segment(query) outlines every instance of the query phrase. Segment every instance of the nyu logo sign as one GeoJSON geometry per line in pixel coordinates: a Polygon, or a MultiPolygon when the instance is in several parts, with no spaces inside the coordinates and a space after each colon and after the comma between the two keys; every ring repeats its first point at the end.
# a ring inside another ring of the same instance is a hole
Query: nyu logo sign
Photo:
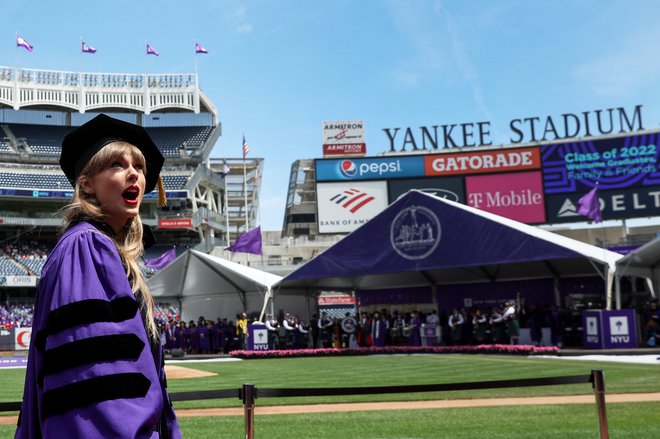
{"type": "Polygon", "coordinates": [[[630,343],[630,338],[628,320],[626,316],[609,316],[610,338],[610,342],[614,344],[615,343],[630,343]]]}

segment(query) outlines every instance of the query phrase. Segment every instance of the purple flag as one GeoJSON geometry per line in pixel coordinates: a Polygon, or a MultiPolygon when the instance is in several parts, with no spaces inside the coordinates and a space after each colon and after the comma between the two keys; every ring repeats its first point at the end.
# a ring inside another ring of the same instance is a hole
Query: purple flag
{"type": "Polygon", "coordinates": [[[227,163],[226,160],[224,160],[221,172],[220,172],[223,177],[228,175],[230,172],[230,168],[227,163]]]}
{"type": "Polygon", "coordinates": [[[199,43],[195,43],[195,52],[197,53],[201,53],[206,54],[208,53],[207,49],[206,49],[201,45],[199,43]]]}
{"type": "Polygon", "coordinates": [[[154,49],[151,45],[147,43],[146,47],[146,51],[147,55],[152,55],[159,56],[159,52],[154,49]]]}
{"type": "Polygon", "coordinates": [[[252,254],[262,255],[262,242],[260,226],[239,236],[233,244],[225,249],[232,252],[253,253],[252,254]]]}
{"type": "Polygon", "coordinates": [[[602,215],[600,207],[600,202],[597,187],[594,187],[593,189],[578,200],[579,207],[578,208],[577,213],[586,216],[590,219],[596,222],[602,222],[602,215]]]}
{"type": "Polygon", "coordinates": [[[30,52],[34,51],[33,50],[33,46],[28,43],[24,38],[17,35],[16,40],[16,45],[24,48],[30,52]]]}
{"type": "Polygon", "coordinates": [[[97,50],[93,47],[84,42],[82,42],[82,52],[85,53],[96,53],[97,50]]]}
{"type": "Polygon", "coordinates": [[[176,252],[174,247],[163,254],[159,257],[150,260],[145,263],[146,266],[152,268],[160,270],[166,266],[176,258],[176,252]]]}

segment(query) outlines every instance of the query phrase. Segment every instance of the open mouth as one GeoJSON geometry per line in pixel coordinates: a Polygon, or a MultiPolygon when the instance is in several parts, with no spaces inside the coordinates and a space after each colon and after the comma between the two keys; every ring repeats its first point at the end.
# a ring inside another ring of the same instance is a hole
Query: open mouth
{"type": "Polygon", "coordinates": [[[131,203],[131,204],[136,202],[140,192],[139,191],[139,186],[138,188],[137,184],[126,189],[122,194],[123,199],[127,202],[131,203]]]}

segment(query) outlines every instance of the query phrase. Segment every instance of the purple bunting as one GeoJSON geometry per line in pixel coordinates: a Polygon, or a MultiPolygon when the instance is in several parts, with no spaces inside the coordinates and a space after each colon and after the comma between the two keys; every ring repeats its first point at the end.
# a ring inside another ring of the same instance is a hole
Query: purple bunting
{"type": "Polygon", "coordinates": [[[208,53],[207,49],[206,49],[201,45],[199,43],[195,43],[195,53],[199,53],[206,54],[208,53]]]}
{"type": "Polygon", "coordinates": [[[84,42],[82,42],[82,52],[85,53],[96,53],[97,49],[96,49],[93,47],[84,42]]]}
{"type": "Polygon", "coordinates": [[[149,44],[147,43],[146,47],[146,51],[147,55],[152,55],[159,56],[159,52],[155,50],[155,48],[149,44]]]}
{"type": "Polygon", "coordinates": [[[259,226],[254,229],[240,235],[233,244],[225,249],[232,252],[253,253],[252,254],[262,255],[262,242],[260,226],[259,226]]]}
{"type": "Polygon", "coordinates": [[[16,44],[18,47],[22,47],[31,52],[33,51],[33,46],[28,43],[24,38],[17,35],[16,40],[16,44]]]}
{"type": "Polygon", "coordinates": [[[172,248],[159,257],[150,260],[145,263],[146,266],[152,268],[159,270],[163,269],[166,266],[173,261],[176,257],[176,253],[175,248],[172,248]]]}
{"type": "Polygon", "coordinates": [[[596,222],[602,222],[602,215],[598,193],[597,187],[594,187],[593,189],[578,200],[579,207],[578,208],[577,213],[586,216],[590,219],[596,222]]]}

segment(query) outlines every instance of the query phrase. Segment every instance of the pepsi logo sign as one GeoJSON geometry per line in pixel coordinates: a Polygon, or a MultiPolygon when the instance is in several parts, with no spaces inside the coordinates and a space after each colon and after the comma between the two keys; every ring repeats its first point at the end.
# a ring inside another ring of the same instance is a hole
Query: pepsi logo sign
{"type": "Polygon", "coordinates": [[[357,173],[357,167],[355,163],[353,161],[349,160],[344,160],[340,162],[340,172],[343,176],[347,178],[354,177],[357,173]]]}

